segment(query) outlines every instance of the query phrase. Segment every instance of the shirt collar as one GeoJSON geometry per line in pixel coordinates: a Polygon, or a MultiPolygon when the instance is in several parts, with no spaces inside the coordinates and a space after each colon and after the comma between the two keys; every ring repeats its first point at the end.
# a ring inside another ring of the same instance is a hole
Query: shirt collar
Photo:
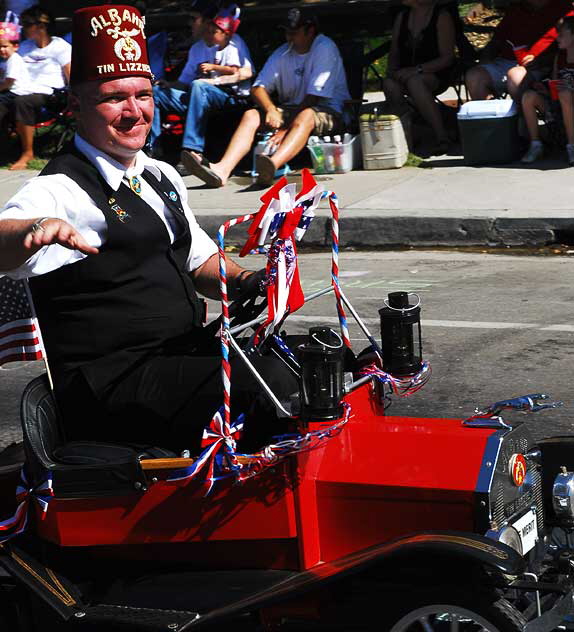
{"type": "Polygon", "coordinates": [[[128,177],[139,176],[147,168],[160,182],[161,178],[161,172],[155,161],[147,156],[143,151],[139,151],[136,155],[135,162],[132,167],[127,168],[123,165],[101,150],[95,147],[76,133],[74,140],[76,148],[86,156],[96,167],[106,182],[114,191],[118,191],[123,178],[128,177]]]}

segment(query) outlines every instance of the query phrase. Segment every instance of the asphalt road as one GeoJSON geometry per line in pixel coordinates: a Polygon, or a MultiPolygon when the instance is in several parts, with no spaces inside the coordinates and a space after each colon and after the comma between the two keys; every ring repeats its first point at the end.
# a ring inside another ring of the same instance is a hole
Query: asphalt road
{"type": "MultiPolygon", "coordinates": [[[[571,385],[574,332],[572,272],[574,260],[566,256],[554,257],[518,256],[448,252],[360,252],[346,251],[339,256],[344,292],[373,333],[379,336],[378,311],[389,291],[403,290],[419,294],[422,304],[424,354],[434,372],[428,386],[411,397],[393,401],[391,413],[411,416],[464,418],[476,408],[503,399],[531,393],[548,393],[565,404],[562,408],[535,413],[510,413],[507,420],[526,420],[537,437],[574,432],[574,399],[571,385]]],[[[42,370],[40,363],[14,364],[0,368],[0,448],[20,438],[18,408],[20,394],[25,384],[42,370]]],[[[337,318],[332,294],[311,302],[289,319],[287,329],[293,333],[302,333],[315,324],[336,324],[337,318]]],[[[302,253],[300,263],[304,289],[308,293],[329,285],[329,254],[302,253]]],[[[367,345],[358,327],[352,323],[351,336],[356,351],[367,345]]],[[[263,265],[263,258],[250,257],[246,266],[256,268],[263,265]]]]}

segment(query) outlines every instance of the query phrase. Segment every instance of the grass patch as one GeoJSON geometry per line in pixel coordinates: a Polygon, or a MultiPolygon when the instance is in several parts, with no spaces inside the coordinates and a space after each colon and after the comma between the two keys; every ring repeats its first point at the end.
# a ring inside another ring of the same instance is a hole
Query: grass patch
{"type": "MultiPolygon", "coordinates": [[[[28,165],[28,169],[41,170],[52,156],[56,153],[56,147],[63,133],[66,132],[65,139],[71,139],[73,135],[73,126],[65,127],[59,124],[42,128],[38,128],[35,132],[34,143],[35,158],[28,165]]],[[[8,136],[3,130],[4,139],[0,152],[0,169],[7,169],[19,158],[21,151],[19,138],[16,136],[8,136]]]]}
{"type": "Polygon", "coordinates": [[[424,159],[417,155],[411,152],[409,152],[407,159],[407,160],[404,166],[413,167],[419,167],[424,166],[423,163],[424,163],[424,159]]]}
{"type": "Polygon", "coordinates": [[[28,169],[38,170],[42,170],[49,160],[49,158],[42,158],[36,157],[28,163],[27,168],[28,169]]]}

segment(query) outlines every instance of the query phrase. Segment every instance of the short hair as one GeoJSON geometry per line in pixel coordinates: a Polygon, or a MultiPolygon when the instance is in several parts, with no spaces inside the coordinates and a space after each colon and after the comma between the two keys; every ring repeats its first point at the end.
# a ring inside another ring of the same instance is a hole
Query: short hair
{"type": "Polygon", "coordinates": [[[51,14],[46,10],[37,5],[36,5],[27,9],[20,14],[20,22],[23,26],[26,23],[43,24],[47,27],[52,24],[53,18],[51,14]]]}

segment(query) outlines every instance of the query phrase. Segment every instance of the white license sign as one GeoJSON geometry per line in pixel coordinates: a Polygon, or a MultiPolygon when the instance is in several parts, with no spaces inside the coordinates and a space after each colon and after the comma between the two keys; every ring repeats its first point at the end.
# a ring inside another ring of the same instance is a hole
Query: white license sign
{"type": "Polygon", "coordinates": [[[512,526],[516,529],[519,534],[522,544],[523,554],[525,554],[531,550],[535,545],[538,538],[537,520],[534,511],[530,510],[523,516],[514,522],[512,526]]]}

